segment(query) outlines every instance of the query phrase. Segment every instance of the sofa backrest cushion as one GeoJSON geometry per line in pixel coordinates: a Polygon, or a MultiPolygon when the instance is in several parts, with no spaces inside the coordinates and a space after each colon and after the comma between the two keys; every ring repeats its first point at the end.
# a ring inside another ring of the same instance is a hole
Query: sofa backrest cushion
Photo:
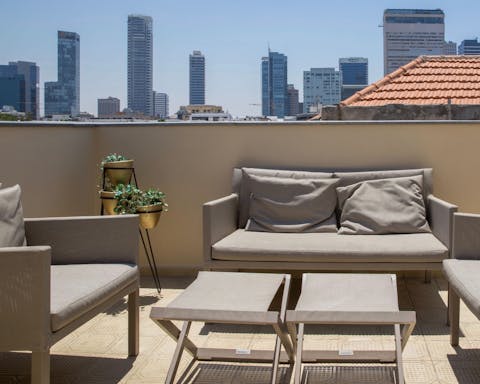
{"type": "Polygon", "coordinates": [[[325,172],[294,171],[292,170],[279,170],[255,168],[235,168],[232,182],[233,192],[239,194],[239,228],[244,228],[249,216],[249,205],[251,192],[249,185],[245,180],[244,175],[249,175],[271,177],[289,178],[294,179],[325,179],[333,177],[333,173],[325,172]]]}
{"type": "Polygon", "coordinates": [[[383,179],[394,178],[410,176],[423,175],[423,191],[424,201],[426,201],[429,195],[433,193],[433,182],[432,178],[433,170],[430,168],[424,168],[422,169],[390,170],[369,171],[347,172],[335,172],[333,177],[341,179],[340,180],[338,187],[342,187],[354,184],[362,181],[369,180],[383,179]]]}
{"type": "Polygon", "coordinates": [[[373,180],[369,180],[342,187],[337,188],[338,203],[341,211],[339,234],[353,234],[364,235],[373,234],[412,233],[431,232],[426,217],[426,213],[422,191],[423,187],[423,175],[373,180]]]}
{"type": "Polygon", "coordinates": [[[16,185],[12,187],[0,189],[0,247],[14,247],[26,245],[23,212],[21,201],[21,189],[19,185],[16,185]]]}
{"type": "Polygon", "coordinates": [[[251,192],[249,210],[249,217],[245,229],[249,231],[276,232],[336,232],[337,228],[335,212],[336,202],[336,192],[335,187],[338,183],[338,179],[299,179],[255,176],[247,174],[244,182],[248,182],[251,192]]]}

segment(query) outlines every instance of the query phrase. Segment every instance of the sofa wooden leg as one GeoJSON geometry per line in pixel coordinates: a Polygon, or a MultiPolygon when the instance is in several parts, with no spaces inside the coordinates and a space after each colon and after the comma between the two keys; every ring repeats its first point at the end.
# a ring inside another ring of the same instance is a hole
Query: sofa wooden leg
{"type": "Polygon", "coordinates": [[[428,270],[425,270],[424,282],[427,283],[431,283],[432,271],[428,270]]]}
{"type": "Polygon", "coordinates": [[[449,309],[450,331],[450,342],[452,346],[458,346],[459,340],[459,327],[460,305],[460,298],[450,285],[448,295],[449,309]]]}
{"type": "Polygon", "coordinates": [[[44,351],[32,351],[31,372],[31,384],[50,384],[50,350],[44,351]]]}
{"type": "Polygon", "coordinates": [[[139,288],[134,292],[130,293],[128,297],[128,350],[129,356],[137,356],[139,352],[139,288]]]}

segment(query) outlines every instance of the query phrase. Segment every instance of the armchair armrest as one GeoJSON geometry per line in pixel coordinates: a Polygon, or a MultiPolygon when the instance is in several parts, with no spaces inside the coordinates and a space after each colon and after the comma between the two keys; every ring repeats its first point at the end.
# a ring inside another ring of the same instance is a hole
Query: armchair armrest
{"type": "Polygon", "coordinates": [[[50,280],[51,248],[47,246],[38,246],[34,247],[16,247],[0,248],[0,350],[34,350],[39,351],[46,350],[49,346],[49,336],[51,332],[50,319],[50,280]]]}
{"type": "Polygon", "coordinates": [[[428,195],[427,206],[429,214],[429,222],[432,232],[451,252],[452,239],[453,217],[454,213],[457,211],[458,207],[442,200],[432,195],[428,195]]]}
{"type": "Polygon", "coordinates": [[[211,246],[237,229],[238,215],[238,194],[231,194],[231,195],[212,201],[208,202],[203,205],[203,240],[204,260],[207,265],[211,259],[211,246]]]}
{"type": "Polygon", "coordinates": [[[138,256],[138,215],[119,215],[117,216],[89,216],[25,219],[25,231],[28,245],[50,245],[52,249],[52,264],[99,263],[125,263],[136,264],[138,256]]]}
{"type": "Polygon", "coordinates": [[[460,259],[480,259],[480,215],[476,214],[456,213],[454,214],[453,229],[453,242],[452,257],[460,259]]]}

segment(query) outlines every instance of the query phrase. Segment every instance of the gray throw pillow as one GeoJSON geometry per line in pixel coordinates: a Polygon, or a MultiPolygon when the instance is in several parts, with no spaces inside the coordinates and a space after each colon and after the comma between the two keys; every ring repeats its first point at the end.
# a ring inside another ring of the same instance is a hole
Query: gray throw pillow
{"type": "Polygon", "coordinates": [[[249,176],[270,177],[274,178],[295,179],[325,179],[332,178],[333,174],[326,172],[320,172],[285,170],[280,170],[256,168],[249,168],[243,167],[241,170],[241,178],[238,192],[239,194],[239,228],[244,228],[249,217],[249,211],[250,197],[252,192],[250,189],[249,176]]]}
{"type": "Polygon", "coordinates": [[[245,230],[250,231],[289,232],[336,232],[337,228],[334,210],[336,205],[336,193],[335,189],[338,179],[296,179],[272,177],[265,177],[249,175],[248,180],[251,193],[249,211],[249,218],[246,225],[245,230]]]}
{"type": "Polygon", "coordinates": [[[11,247],[22,246],[26,244],[25,236],[23,212],[21,202],[21,190],[19,184],[12,187],[0,189],[0,247],[11,247]]]}
{"type": "Polygon", "coordinates": [[[404,177],[374,180],[365,181],[344,187],[337,187],[338,204],[341,211],[339,234],[378,234],[431,232],[426,217],[426,211],[423,198],[423,176],[404,177]]]}

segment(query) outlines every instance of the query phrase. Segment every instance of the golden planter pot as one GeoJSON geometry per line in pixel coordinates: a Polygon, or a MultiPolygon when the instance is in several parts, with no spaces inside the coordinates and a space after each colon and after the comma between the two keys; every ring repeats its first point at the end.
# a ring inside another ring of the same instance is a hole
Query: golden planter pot
{"type": "Polygon", "coordinates": [[[133,166],[134,160],[124,160],[122,161],[117,161],[105,163],[103,166],[105,175],[109,180],[113,187],[119,184],[129,184],[133,171],[133,166]]]}
{"type": "Polygon", "coordinates": [[[117,215],[117,214],[114,210],[117,204],[117,201],[114,196],[114,192],[101,190],[100,193],[100,197],[102,200],[103,207],[104,211],[107,215],[117,215]]]}
{"type": "Polygon", "coordinates": [[[136,211],[139,215],[141,227],[145,229],[151,229],[155,227],[159,221],[162,210],[162,204],[153,204],[155,205],[141,206],[137,207],[136,211]]]}

